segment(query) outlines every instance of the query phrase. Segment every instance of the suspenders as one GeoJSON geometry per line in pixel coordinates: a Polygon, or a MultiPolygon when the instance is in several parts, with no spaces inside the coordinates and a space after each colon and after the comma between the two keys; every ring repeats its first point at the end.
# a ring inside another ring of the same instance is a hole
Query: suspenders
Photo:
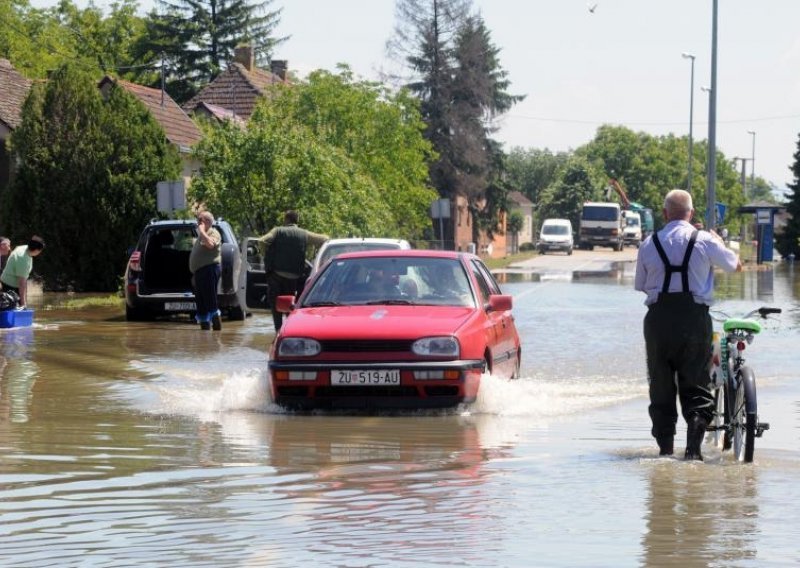
{"type": "Polygon", "coordinates": [[[668,293],[671,279],[673,273],[677,272],[681,273],[682,281],[682,291],[685,293],[689,292],[688,273],[689,260],[695,244],[698,233],[695,229],[692,234],[683,258],[682,264],[678,266],[671,265],[658,238],[657,232],[653,232],[653,242],[665,268],[665,272],[664,283],[662,289],[662,293],[668,293]]]}

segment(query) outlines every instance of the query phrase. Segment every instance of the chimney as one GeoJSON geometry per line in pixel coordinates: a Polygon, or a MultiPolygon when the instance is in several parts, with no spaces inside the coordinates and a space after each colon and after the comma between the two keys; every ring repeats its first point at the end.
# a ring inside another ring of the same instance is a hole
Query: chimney
{"type": "Polygon", "coordinates": [[[240,44],[234,48],[234,62],[237,62],[243,65],[248,71],[252,71],[254,68],[254,51],[252,45],[248,44],[240,44]]]}
{"type": "Polygon", "coordinates": [[[288,66],[288,60],[272,60],[270,63],[270,69],[273,74],[279,77],[282,81],[286,81],[287,72],[288,66]]]}

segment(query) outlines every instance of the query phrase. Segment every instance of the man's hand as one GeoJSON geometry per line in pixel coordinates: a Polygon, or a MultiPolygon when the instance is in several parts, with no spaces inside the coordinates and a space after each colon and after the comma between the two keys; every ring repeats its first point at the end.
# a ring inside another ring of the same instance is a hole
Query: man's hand
{"type": "Polygon", "coordinates": [[[736,272],[742,272],[743,270],[743,265],[741,259],[737,259],[737,263],[736,272]]]}

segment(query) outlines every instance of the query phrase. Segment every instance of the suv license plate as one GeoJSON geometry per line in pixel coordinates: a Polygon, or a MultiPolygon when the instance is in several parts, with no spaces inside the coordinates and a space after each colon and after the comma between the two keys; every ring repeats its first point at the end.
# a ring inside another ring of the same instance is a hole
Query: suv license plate
{"type": "Polygon", "coordinates": [[[331,373],[331,384],[335,386],[351,386],[374,385],[400,385],[400,372],[398,368],[393,370],[333,370],[331,373]]]}
{"type": "Polygon", "coordinates": [[[196,304],[193,302],[165,302],[165,311],[192,311],[196,309],[196,304]]]}

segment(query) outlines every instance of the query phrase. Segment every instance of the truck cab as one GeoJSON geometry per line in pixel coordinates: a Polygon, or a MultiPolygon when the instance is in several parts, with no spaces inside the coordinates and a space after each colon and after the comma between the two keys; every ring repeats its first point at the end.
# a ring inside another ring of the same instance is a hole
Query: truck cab
{"type": "Polygon", "coordinates": [[[581,214],[579,233],[579,248],[591,250],[597,245],[610,247],[617,251],[622,251],[624,244],[624,221],[620,205],[612,202],[585,202],[581,214]]]}

